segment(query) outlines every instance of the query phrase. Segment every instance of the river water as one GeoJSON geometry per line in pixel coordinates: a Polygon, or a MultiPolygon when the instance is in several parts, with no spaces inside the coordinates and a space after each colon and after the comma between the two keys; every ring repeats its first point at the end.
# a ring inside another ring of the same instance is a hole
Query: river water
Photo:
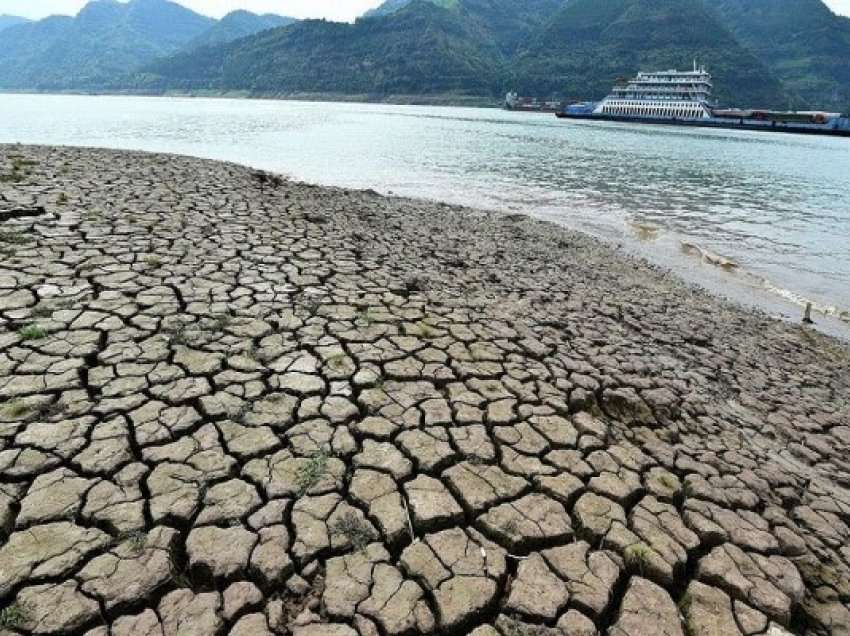
{"type": "Polygon", "coordinates": [[[845,331],[840,315],[850,324],[850,139],[593,122],[564,122],[551,115],[515,113],[484,109],[193,98],[0,94],[0,142],[81,145],[171,152],[233,161],[279,172],[308,182],[374,190],[538,216],[603,237],[734,299],[797,319],[805,302],[812,301],[828,331],[845,331]]]}

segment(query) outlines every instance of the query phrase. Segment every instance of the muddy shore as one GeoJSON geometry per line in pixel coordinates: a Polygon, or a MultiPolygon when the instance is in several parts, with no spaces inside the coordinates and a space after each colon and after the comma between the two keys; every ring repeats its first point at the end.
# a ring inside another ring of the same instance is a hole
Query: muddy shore
{"type": "Polygon", "coordinates": [[[0,634],[312,636],[587,636],[848,635],[850,626],[850,348],[829,337],[720,300],[601,242],[540,220],[304,184],[236,165],[175,156],[88,149],[0,146],[0,634]]]}

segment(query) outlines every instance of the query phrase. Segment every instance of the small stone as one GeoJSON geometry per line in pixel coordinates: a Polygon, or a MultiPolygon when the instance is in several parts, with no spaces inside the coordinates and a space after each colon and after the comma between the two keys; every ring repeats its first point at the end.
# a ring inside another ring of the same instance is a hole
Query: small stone
{"type": "Polygon", "coordinates": [[[189,559],[189,563],[192,568],[201,568],[209,572],[214,578],[227,578],[244,571],[247,567],[251,553],[258,540],[257,535],[240,527],[223,529],[215,527],[202,527],[191,531],[186,542],[186,549],[189,559]]]}
{"type": "Polygon", "coordinates": [[[274,636],[270,630],[265,616],[262,614],[251,614],[242,617],[233,627],[229,632],[229,636],[274,636]]]}
{"type": "Polygon", "coordinates": [[[309,625],[298,626],[293,629],[292,636],[359,636],[356,631],[347,625],[337,624],[307,624],[309,625]]]}
{"type": "Polygon", "coordinates": [[[480,512],[507,499],[514,497],[523,491],[528,485],[524,479],[509,475],[496,466],[472,464],[465,462],[454,466],[443,473],[444,477],[459,495],[464,506],[473,512],[480,512]]]}
{"type": "Polygon", "coordinates": [[[455,499],[440,481],[425,475],[421,475],[404,486],[408,497],[412,518],[415,528],[421,531],[429,531],[438,526],[455,522],[462,518],[463,511],[455,499]]]}
{"type": "Polygon", "coordinates": [[[684,636],[678,609],[669,594],[662,588],[643,578],[633,577],[627,589],[615,624],[611,630],[611,636],[684,636]]]}
{"type": "Polygon", "coordinates": [[[541,554],[554,572],[566,582],[570,595],[571,603],[594,617],[599,617],[607,611],[612,599],[615,585],[620,578],[621,570],[616,560],[610,553],[602,551],[592,552],[587,542],[576,542],[563,546],[546,550],[541,554]]]}
{"type": "Polygon", "coordinates": [[[147,534],[139,533],[126,540],[107,553],[93,559],[79,572],[79,578],[83,582],[82,589],[87,593],[102,598],[107,608],[111,609],[117,606],[134,603],[141,598],[145,598],[164,585],[171,579],[172,571],[171,552],[178,535],[177,531],[164,527],[156,527],[147,534]]]}
{"type": "Polygon", "coordinates": [[[223,621],[219,614],[221,607],[221,596],[217,593],[203,593],[196,595],[191,590],[182,589],[171,592],[160,601],[158,610],[162,621],[163,636],[209,636],[218,632],[223,626],[223,621]]]}
{"type": "Polygon", "coordinates": [[[112,636],[163,636],[162,626],[159,619],[153,610],[149,609],[140,614],[132,616],[124,616],[120,617],[114,621],[111,627],[112,636]]]}
{"type": "Polygon", "coordinates": [[[35,586],[22,589],[18,594],[16,600],[17,605],[25,609],[23,622],[20,627],[35,634],[56,634],[73,632],[100,614],[98,603],[81,593],[76,582],[72,580],[59,584],[51,584],[35,586]]]}
{"type": "Polygon", "coordinates": [[[683,609],[686,623],[691,633],[697,636],[703,635],[720,634],[731,636],[749,636],[739,631],[732,609],[732,603],[728,595],[718,589],[709,587],[694,580],[685,593],[685,601],[683,609]]]}
{"type": "Polygon", "coordinates": [[[288,552],[291,542],[288,529],[282,525],[264,527],[258,531],[259,540],[250,557],[250,567],[257,572],[266,585],[273,585],[279,583],[292,572],[294,566],[288,552]]]}
{"type": "Polygon", "coordinates": [[[545,543],[562,542],[568,540],[572,534],[570,518],[562,504],[541,494],[532,494],[511,503],[503,504],[494,508],[478,519],[489,535],[497,538],[500,543],[511,550],[526,550],[537,543],[545,543]]]}
{"type": "Polygon", "coordinates": [[[569,610],[558,620],[557,627],[567,636],[599,636],[599,633],[593,621],[576,610],[569,610]]]}
{"type": "Polygon", "coordinates": [[[67,522],[58,522],[34,527],[13,533],[0,549],[0,598],[9,593],[13,587],[30,578],[51,578],[65,575],[75,567],[89,554],[106,546],[110,540],[109,536],[97,529],[86,529],[67,522]]]}
{"type": "Polygon", "coordinates": [[[625,512],[621,505],[611,500],[593,493],[586,493],[575,504],[573,512],[582,531],[588,532],[592,537],[600,539],[606,535],[615,522],[626,524],[625,512]]]}
{"type": "Polygon", "coordinates": [[[223,610],[222,615],[226,620],[230,620],[246,608],[252,608],[258,605],[263,599],[262,593],[253,583],[247,582],[238,582],[229,586],[223,594],[223,610]]]}
{"type": "Polygon", "coordinates": [[[506,604],[508,610],[536,618],[551,619],[556,618],[569,599],[569,593],[566,586],[548,567],[540,555],[535,554],[520,562],[516,576],[512,584],[509,597],[506,604]]]}

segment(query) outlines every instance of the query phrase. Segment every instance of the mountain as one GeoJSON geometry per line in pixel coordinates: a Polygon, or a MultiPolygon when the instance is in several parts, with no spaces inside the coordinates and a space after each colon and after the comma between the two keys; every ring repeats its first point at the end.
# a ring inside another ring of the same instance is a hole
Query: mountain
{"type": "Polygon", "coordinates": [[[745,50],[700,0],[502,0],[390,0],[376,12],[352,25],[310,21],[251,37],[226,46],[180,55],[150,65],[141,85],[151,88],[213,88],[277,94],[304,92],[370,95],[374,97],[452,93],[485,95],[495,99],[513,87],[527,94],[598,98],[608,93],[616,78],[643,69],[689,67],[694,58],[707,65],[717,78],[717,97],[726,102],[783,106],[789,99],[782,85],[758,59],[745,50]]]}
{"type": "Polygon", "coordinates": [[[76,17],[52,17],[36,22],[9,27],[0,39],[0,88],[58,89],[100,87],[115,77],[161,56],[173,54],[211,27],[216,22],[167,0],[132,0],[126,4],[112,0],[97,0],[86,5],[76,17]]]}
{"type": "Polygon", "coordinates": [[[224,44],[269,29],[285,26],[294,23],[296,19],[272,14],[259,15],[243,10],[238,10],[229,13],[203,33],[194,39],[185,46],[186,49],[192,49],[215,45],[224,44]]]}
{"type": "Polygon", "coordinates": [[[353,24],[306,20],[281,29],[264,32],[221,47],[212,47],[175,56],[147,67],[140,87],[189,89],[207,87],[279,94],[298,92],[375,95],[438,93],[453,92],[477,95],[488,94],[493,90],[493,78],[499,75],[499,51],[486,33],[457,14],[426,2],[416,1],[394,14],[378,19],[362,19],[353,24]]]}
{"type": "Polygon", "coordinates": [[[496,101],[510,89],[533,95],[596,100],[607,94],[616,79],[643,69],[688,68],[695,59],[714,75],[716,99],[727,105],[774,107],[803,106],[850,110],[850,20],[834,15],[821,0],[389,0],[352,24],[313,20],[300,21],[237,11],[216,22],[166,0],[96,0],[74,18],[59,17],[7,27],[0,39],[0,88],[136,90],[235,90],[261,95],[320,94],[378,99],[423,97],[445,99],[473,97],[496,101]]]}
{"type": "Polygon", "coordinates": [[[434,5],[455,13],[462,19],[476,23],[476,28],[486,31],[503,52],[510,55],[524,42],[533,36],[555,13],[564,4],[565,0],[524,0],[520,2],[513,0],[387,0],[384,4],[366,13],[365,18],[377,18],[389,16],[418,1],[427,1],[434,5]]]}
{"type": "Polygon", "coordinates": [[[745,47],[754,53],[785,85],[795,98],[796,105],[850,110],[850,19],[834,15],[821,0],[712,0],[712,6],[723,23],[745,47]]]}
{"type": "Polygon", "coordinates": [[[523,92],[546,95],[566,91],[568,97],[598,99],[606,95],[618,77],[632,75],[640,70],[678,68],[685,71],[694,59],[707,67],[715,78],[715,98],[727,104],[781,106],[786,104],[787,96],[782,85],[760,61],[741,46],[710,10],[699,0],[571,0],[559,11],[533,43],[520,54],[514,68],[514,84],[523,92]]]}
{"type": "Polygon", "coordinates": [[[0,15],[0,31],[12,26],[28,23],[29,21],[28,19],[10,15],[0,15]]]}
{"type": "MultiPolygon", "coordinates": [[[[390,15],[409,5],[414,0],[387,0],[377,7],[369,10],[365,13],[363,17],[378,17],[390,15]]],[[[451,9],[457,5],[457,0],[428,0],[436,5],[451,9]]]]}

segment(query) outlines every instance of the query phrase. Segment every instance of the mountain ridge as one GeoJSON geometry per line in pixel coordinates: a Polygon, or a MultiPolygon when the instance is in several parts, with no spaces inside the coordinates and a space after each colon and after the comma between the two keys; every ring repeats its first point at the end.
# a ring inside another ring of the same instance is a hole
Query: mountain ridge
{"type": "Polygon", "coordinates": [[[443,96],[483,99],[496,104],[509,89],[544,97],[598,99],[607,94],[616,78],[642,70],[689,67],[694,57],[706,64],[716,79],[716,97],[725,104],[757,107],[850,109],[850,18],[836,16],[819,0],[524,0],[390,0],[351,23],[293,19],[236,11],[217,22],[166,0],[131,0],[127,5],[112,0],[95,0],[73,18],[55,18],[7,27],[0,41],[0,89],[237,92],[250,95],[281,96],[297,94],[351,96],[373,100],[443,96]]]}
{"type": "Polygon", "coordinates": [[[173,55],[188,47],[195,48],[227,42],[267,29],[291,23],[292,18],[236,11],[219,21],[200,14],[169,0],[132,0],[126,3],[113,0],[94,0],[84,6],[76,16],[51,16],[42,20],[19,23],[8,27],[0,40],[0,89],[68,90],[73,89],[102,89],[115,85],[115,80],[157,59],[173,55]]]}
{"type": "Polygon", "coordinates": [[[686,69],[694,59],[707,66],[715,81],[715,98],[728,105],[783,106],[787,101],[787,94],[770,70],[738,43],[716,19],[701,0],[570,0],[554,17],[532,47],[525,50],[516,62],[517,74],[515,82],[521,91],[548,94],[560,87],[567,91],[567,98],[600,99],[607,94],[618,77],[633,75],[641,70],[686,69]]]}
{"type": "Polygon", "coordinates": [[[4,29],[21,24],[25,24],[31,21],[25,18],[19,16],[4,14],[0,14],[0,31],[6,30],[4,29]]]}
{"type": "Polygon", "coordinates": [[[258,14],[244,10],[236,10],[225,15],[207,31],[187,44],[186,49],[194,49],[206,46],[225,44],[269,29],[287,26],[297,21],[295,18],[273,14],[258,14]]]}
{"type": "Polygon", "coordinates": [[[713,0],[712,7],[726,26],[741,43],[761,59],[771,60],[771,68],[792,94],[795,105],[804,106],[812,104],[844,104],[850,107],[850,18],[838,16],[819,0],[713,0]]]}
{"type": "Polygon", "coordinates": [[[222,50],[158,61],[145,69],[144,80],[138,86],[156,90],[213,88],[264,94],[321,93],[368,94],[380,99],[395,94],[482,93],[495,101],[513,87],[529,94],[598,99],[608,93],[617,76],[648,68],[681,66],[698,57],[722,70],[718,94],[725,99],[775,106],[787,104],[788,96],[769,70],[735,41],[698,0],[570,0],[534,0],[519,10],[512,0],[389,0],[391,11],[374,13],[342,28],[327,30],[308,20],[296,31],[278,30],[250,38],[222,50]],[[435,29],[444,29],[441,48],[428,42],[435,29]],[[287,60],[285,73],[268,67],[268,60],[287,60]],[[353,40],[366,39],[373,38],[371,47],[351,46],[353,40]],[[437,78],[421,73],[423,63],[442,76],[437,78]],[[430,46],[435,59],[424,62],[422,52],[430,46]],[[404,29],[405,37],[391,39],[392,28],[404,29]],[[297,73],[294,69],[306,69],[312,61],[314,73],[297,73]],[[658,28],[645,47],[647,29],[658,28]],[[328,37],[341,49],[329,52],[328,37]],[[563,23],[572,19],[580,21],[575,29],[563,23]],[[463,45],[454,39],[465,28],[463,45]],[[471,78],[464,84],[452,80],[458,77],[471,78]],[[741,70],[732,61],[746,60],[741,70]],[[406,47],[407,55],[401,55],[398,47],[406,47]],[[415,18],[419,33],[409,23],[415,18]],[[360,61],[353,65],[344,55],[360,61]],[[584,32],[580,20],[587,19],[584,32]]]}

